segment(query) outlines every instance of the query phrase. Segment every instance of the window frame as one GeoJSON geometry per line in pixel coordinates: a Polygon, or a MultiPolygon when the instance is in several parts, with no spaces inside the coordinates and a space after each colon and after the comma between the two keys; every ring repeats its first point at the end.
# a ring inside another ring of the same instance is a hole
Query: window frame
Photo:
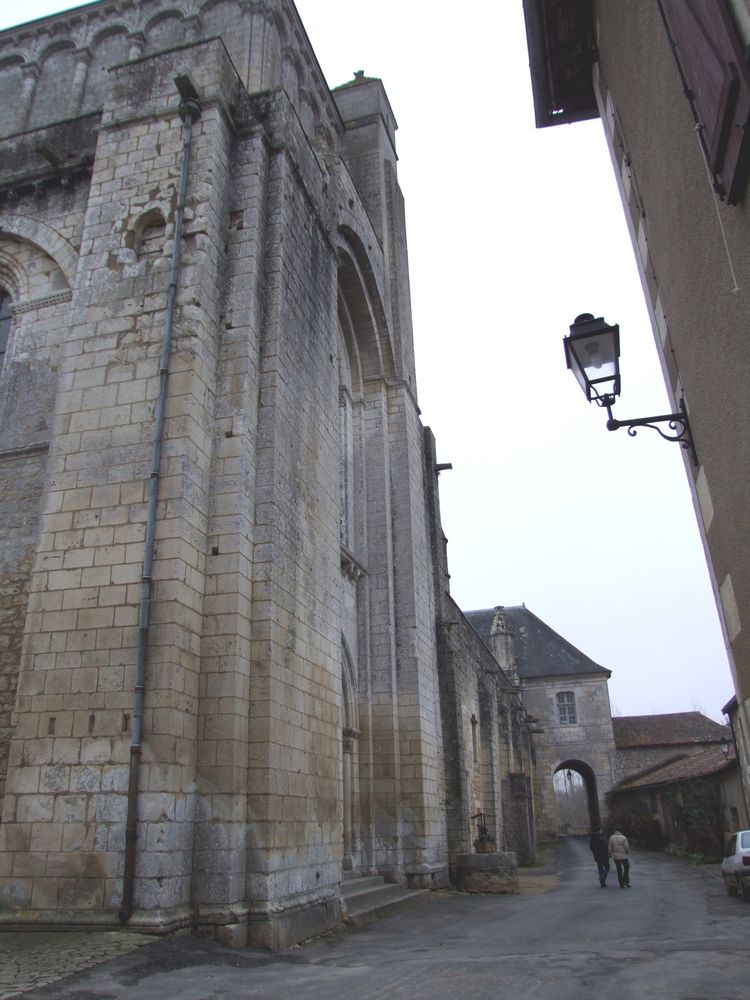
{"type": "Polygon", "coordinates": [[[575,691],[571,690],[556,691],[556,697],[557,719],[559,725],[578,725],[575,691]]]}

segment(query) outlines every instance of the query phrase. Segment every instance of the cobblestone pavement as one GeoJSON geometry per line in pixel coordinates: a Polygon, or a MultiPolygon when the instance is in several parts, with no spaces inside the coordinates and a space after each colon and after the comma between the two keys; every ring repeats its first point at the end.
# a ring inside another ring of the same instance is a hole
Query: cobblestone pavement
{"type": "Polygon", "coordinates": [[[154,937],[122,931],[82,932],[22,932],[0,931],[0,1000],[9,1000],[35,988],[49,984],[113,958],[128,954],[141,947],[155,942],[154,937]]]}

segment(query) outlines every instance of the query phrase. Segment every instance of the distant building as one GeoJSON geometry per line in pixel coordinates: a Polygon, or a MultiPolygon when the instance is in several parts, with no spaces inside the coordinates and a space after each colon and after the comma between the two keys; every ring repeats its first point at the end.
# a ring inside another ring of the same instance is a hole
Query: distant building
{"type": "Polygon", "coordinates": [[[616,750],[615,767],[618,783],[680,759],[702,753],[711,748],[717,749],[732,742],[728,727],[715,722],[698,711],[614,717],[612,721],[616,750]]]}
{"type": "MultiPolygon", "coordinates": [[[[501,666],[506,676],[516,679],[522,700],[535,731],[536,823],[542,840],[556,837],[560,828],[555,803],[554,775],[561,772],[576,772],[583,780],[588,802],[588,822],[593,827],[605,822],[609,814],[608,797],[614,783],[615,746],[608,689],[609,670],[594,662],[524,606],[466,612],[466,617],[501,666]]],[[[587,832],[583,829],[569,832],[587,832]]]]}
{"type": "Polygon", "coordinates": [[[668,844],[690,851],[716,856],[721,854],[730,834],[747,826],[747,818],[734,748],[726,743],[695,752],[647,770],[618,784],[612,792],[612,819],[641,843],[657,848],[668,844]]]}
{"type": "MultiPolygon", "coordinates": [[[[750,5],[747,0],[689,3],[679,0],[524,0],[537,126],[546,127],[600,116],[608,144],[668,390],[674,408],[685,398],[699,463],[694,466],[687,452],[684,457],[730,659],[737,698],[735,725],[746,802],[750,786],[750,551],[747,528],[750,520],[750,411],[745,402],[750,378],[750,229],[748,177],[750,170],[750,66],[746,57],[750,40],[750,5]]],[[[670,516],[655,496],[654,518],[670,516]]],[[[606,240],[607,234],[599,231],[591,239],[606,240]]],[[[571,320],[561,316],[561,329],[571,320]]]]}

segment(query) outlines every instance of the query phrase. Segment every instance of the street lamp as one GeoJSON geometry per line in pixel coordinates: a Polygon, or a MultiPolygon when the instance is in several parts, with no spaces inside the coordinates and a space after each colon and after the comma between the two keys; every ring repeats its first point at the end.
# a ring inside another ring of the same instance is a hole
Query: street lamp
{"type": "Polygon", "coordinates": [[[697,457],[683,397],[680,401],[678,413],[626,420],[614,419],[612,409],[621,388],[619,362],[619,325],[608,325],[603,318],[595,318],[589,313],[578,315],[570,328],[570,334],[563,340],[567,366],[573,372],[587,399],[606,409],[608,415],[607,428],[610,432],[626,426],[629,436],[636,436],[638,427],[646,427],[656,430],[665,440],[679,442],[682,448],[689,450],[693,461],[697,467],[697,457]],[[672,433],[657,425],[666,423],[672,433]]]}

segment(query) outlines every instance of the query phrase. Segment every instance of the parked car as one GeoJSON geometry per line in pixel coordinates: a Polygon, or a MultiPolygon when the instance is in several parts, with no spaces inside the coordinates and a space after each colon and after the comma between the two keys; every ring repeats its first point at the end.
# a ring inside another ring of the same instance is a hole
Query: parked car
{"type": "Polygon", "coordinates": [[[728,894],[733,896],[739,894],[746,902],[750,902],[750,829],[734,833],[729,840],[721,868],[725,886],[728,894]]]}

